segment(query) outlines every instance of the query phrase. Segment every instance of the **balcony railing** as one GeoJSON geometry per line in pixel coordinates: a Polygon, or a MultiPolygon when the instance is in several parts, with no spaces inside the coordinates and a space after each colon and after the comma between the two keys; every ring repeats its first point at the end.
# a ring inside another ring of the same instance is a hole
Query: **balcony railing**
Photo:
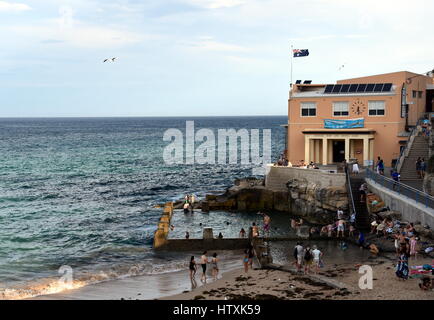
{"type": "Polygon", "coordinates": [[[371,169],[367,168],[366,171],[366,178],[370,179],[388,189],[396,193],[400,196],[406,197],[415,201],[420,204],[424,205],[425,207],[434,208],[434,197],[433,197],[426,193],[394,180],[386,177],[382,175],[378,174],[371,169]]]}

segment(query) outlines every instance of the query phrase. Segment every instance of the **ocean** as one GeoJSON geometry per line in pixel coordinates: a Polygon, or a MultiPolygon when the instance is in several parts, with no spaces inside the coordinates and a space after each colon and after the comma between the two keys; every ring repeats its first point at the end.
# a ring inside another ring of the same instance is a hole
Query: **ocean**
{"type": "MultiPolygon", "coordinates": [[[[220,192],[231,186],[235,179],[252,175],[252,165],[232,164],[175,164],[165,164],[162,151],[170,143],[163,141],[163,133],[171,127],[185,132],[186,120],[194,120],[196,130],[201,128],[218,129],[271,129],[272,160],[276,160],[285,147],[285,129],[279,125],[287,123],[287,116],[270,116],[266,117],[138,118],[64,118],[0,119],[0,299],[21,298],[58,291],[59,267],[66,266],[72,268],[76,286],[112,279],[137,275],[173,272],[186,268],[186,255],[181,253],[163,254],[152,251],[153,234],[162,209],[154,207],[162,203],[183,198],[186,193],[194,193],[200,200],[205,194],[220,192]]],[[[238,224],[248,226],[254,217],[250,214],[235,214],[221,213],[205,218],[217,226],[222,226],[233,218],[238,219],[233,230],[239,230],[238,224]]],[[[178,218],[176,230],[187,230],[196,220],[178,218]]]]}

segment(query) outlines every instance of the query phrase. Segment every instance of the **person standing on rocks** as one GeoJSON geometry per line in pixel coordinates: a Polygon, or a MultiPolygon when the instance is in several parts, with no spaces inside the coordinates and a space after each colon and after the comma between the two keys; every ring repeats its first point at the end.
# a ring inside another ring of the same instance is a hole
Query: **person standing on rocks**
{"type": "Polygon", "coordinates": [[[304,249],[301,243],[299,242],[297,242],[297,244],[294,249],[294,255],[296,259],[296,264],[298,273],[299,272],[301,272],[303,261],[304,255],[304,249]]]}
{"type": "Polygon", "coordinates": [[[308,244],[306,248],[304,251],[304,272],[305,274],[309,274],[311,265],[312,265],[313,257],[311,249],[309,245],[308,244]]]}
{"type": "Polygon", "coordinates": [[[315,273],[318,273],[321,263],[321,259],[323,255],[323,253],[318,249],[316,245],[314,245],[313,248],[312,254],[313,256],[313,260],[315,268],[315,273]]]}

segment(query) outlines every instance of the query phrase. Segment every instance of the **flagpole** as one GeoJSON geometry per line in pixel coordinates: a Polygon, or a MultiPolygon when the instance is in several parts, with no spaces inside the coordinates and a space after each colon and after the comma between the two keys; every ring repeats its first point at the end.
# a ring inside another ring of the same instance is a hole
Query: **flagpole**
{"type": "Polygon", "coordinates": [[[291,48],[290,52],[291,56],[291,71],[290,69],[291,74],[290,79],[290,84],[292,88],[293,80],[293,46],[291,43],[291,48]]]}

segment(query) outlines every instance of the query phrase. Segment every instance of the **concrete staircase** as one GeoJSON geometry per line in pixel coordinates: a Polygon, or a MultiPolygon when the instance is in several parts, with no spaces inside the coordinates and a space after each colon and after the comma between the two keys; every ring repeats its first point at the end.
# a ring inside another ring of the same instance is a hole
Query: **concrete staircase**
{"type": "Polygon", "coordinates": [[[356,176],[350,176],[350,180],[352,195],[354,200],[354,204],[356,215],[355,228],[361,231],[370,231],[370,220],[369,213],[367,209],[366,203],[361,203],[360,200],[360,190],[359,192],[360,187],[364,182],[364,175],[360,174],[356,176]]]}
{"type": "Polygon", "coordinates": [[[418,186],[418,181],[422,186],[422,179],[420,179],[416,171],[416,162],[419,157],[424,158],[426,162],[428,161],[429,151],[429,143],[428,139],[420,135],[414,136],[414,141],[409,152],[407,157],[405,157],[404,162],[400,170],[401,180],[404,184],[409,184],[414,187],[418,186]]]}

